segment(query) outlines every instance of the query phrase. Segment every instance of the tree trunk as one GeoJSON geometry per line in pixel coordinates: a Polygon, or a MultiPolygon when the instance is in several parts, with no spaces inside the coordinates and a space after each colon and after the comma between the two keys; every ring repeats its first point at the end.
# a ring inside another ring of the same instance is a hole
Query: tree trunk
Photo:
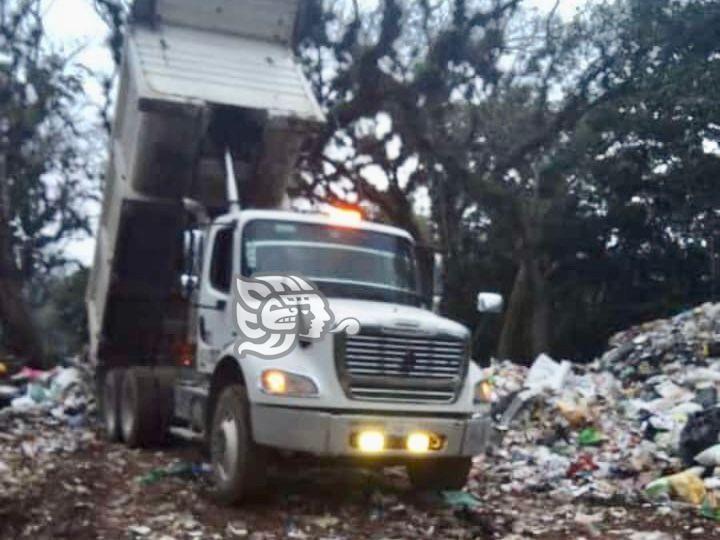
{"type": "Polygon", "coordinates": [[[0,155],[0,324],[5,345],[11,353],[25,359],[32,367],[43,367],[44,356],[41,341],[27,304],[22,295],[23,283],[13,257],[11,238],[11,231],[8,224],[9,220],[9,198],[6,185],[4,156],[0,155]]]}
{"type": "Polygon", "coordinates": [[[532,307],[530,333],[531,355],[534,357],[541,353],[549,353],[550,345],[550,306],[548,286],[547,280],[537,259],[533,259],[529,264],[532,295],[532,307]]]}
{"type": "Polygon", "coordinates": [[[548,282],[537,259],[533,257],[526,257],[521,263],[516,275],[502,328],[498,350],[498,357],[528,363],[541,353],[550,353],[550,319],[551,311],[548,282]]]}
{"type": "Polygon", "coordinates": [[[522,261],[516,273],[515,278],[504,319],[498,346],[498,357],[502,359],[525,360],[528,351],[527,332],[528,313],[531,308],[531,302],[527,267],[522,261]]]}

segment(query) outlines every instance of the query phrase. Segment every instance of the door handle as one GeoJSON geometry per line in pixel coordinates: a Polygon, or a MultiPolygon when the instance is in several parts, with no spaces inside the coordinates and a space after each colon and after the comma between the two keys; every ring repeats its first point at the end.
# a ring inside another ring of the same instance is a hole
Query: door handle
{"type": "Polygon", "coordinates": [[[227,304],[226,300],[219,299],[213,304],[203,304],[197,303],[192,305],[199,309],[213,310],[218,311],[224,311],[227,304]]]}
{"type": "Polygon", "coordinates": [[[199,328],[200,336],[203,342],[208,343],[209,343],[208,334],[206,327],[205,319],[202,315],[199,319],[199,328]]]}

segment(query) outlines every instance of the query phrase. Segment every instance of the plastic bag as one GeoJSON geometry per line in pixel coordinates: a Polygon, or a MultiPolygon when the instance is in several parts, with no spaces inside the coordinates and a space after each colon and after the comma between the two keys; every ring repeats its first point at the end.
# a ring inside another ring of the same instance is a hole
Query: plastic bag
{"type": "Polygon", "coordinates": [[[557,362],[545,354],[541,354],[536,358],[529,371],[524,384],[525,388],[539,392],[546,390],[559,390],[563,386],[571,368],[571,364],[567,361],[557,362]]]}
{"type": "Polygon", "coordinates": [[[720,465],[720,443],[709,448],[695,456],[695,461],[701,465],[709,467],[714,467],[720,465]]]}
{"type": "Polygon", "coordinates": [[[671,486],[669,481],[667,477],[664,477],[651,482],[645,487],[644,491],[647,496],[652,499],[657,499],[664,495],[670,495],[671,486]]]}
{"type": "Polygon", "coordinates": [[[562,401],[558,401],[556,405],[560,413],[570,425],[572,428],[579,428],[589,423],[591,418],[591,414],[589,409],[585,403],[577,403],[562,401]]]}
{"type": "Polygon", "coordinates": [[[694,473],[690,471],[683,471],[685,472],[674,475],[669,478],[673,493],[678,497],[684,501],[696,505],[701,504],[706,495],[706,491],[704,483],[702,479],[694,473]]]}
{"type": "Polygon", "coordinates": [[[604,440],[604,436],[600,431],[593,427],[589,427],[582,430],[578,437],[578,442],[580,446],[593,446],[601,444],[604,440]]]}

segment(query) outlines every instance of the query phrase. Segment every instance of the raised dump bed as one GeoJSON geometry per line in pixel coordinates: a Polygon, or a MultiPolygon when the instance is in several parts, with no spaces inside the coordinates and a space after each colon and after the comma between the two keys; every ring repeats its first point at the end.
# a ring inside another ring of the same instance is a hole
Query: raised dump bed
{"type": "Polygon", "coordinates": [[[182,244],[186,218],[181,199],[188,197],[202,202],[213,214],[227,210],[224,159],[225,151],[231,150],[242,206],[264,208],[281,206],[302,139],[324,118],[291,51],[299,0],[137,0],[132,9],[132,18],[126,37],[106,180],[105,194],[94,262],[87,295],[92,360],[111,364],[161,361],[175,344],[186,339],[187,305],[179,294],[179,271],[182,266],[182,244]]]}

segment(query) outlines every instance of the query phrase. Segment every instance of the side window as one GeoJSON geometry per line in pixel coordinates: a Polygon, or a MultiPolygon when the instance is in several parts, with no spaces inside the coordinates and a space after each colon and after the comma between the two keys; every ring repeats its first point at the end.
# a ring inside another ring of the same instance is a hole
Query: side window
{"type": "Polygon", "coordinates": [[[231,283],[232,269],[232,250],[233,228],[226,228],[221,230],[216,234],[213,249],[210,267],[210,281],[212,286],[217,290],[224,292],[229,292],[231,283]]]}

